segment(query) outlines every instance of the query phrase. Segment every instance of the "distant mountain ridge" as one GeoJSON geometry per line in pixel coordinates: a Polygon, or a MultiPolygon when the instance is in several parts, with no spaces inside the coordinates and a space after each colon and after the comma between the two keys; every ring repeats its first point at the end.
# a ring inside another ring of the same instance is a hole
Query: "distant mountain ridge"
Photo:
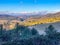
{"type": "Polygon", "coordinates": [[[60,12],[56,13],[47,13],[42,15],[41,13],[36,14],[32,15],[27,15],[29,14],[25,15],[27,14],[21,15],[19,15],[15,16],[11,14],[0,14],[0,24],[3,24],[4,26],[4,28],[12,29],[15,25],[17,23],[22,24],[20,25],[30,26],[40,24],[52,23],[56,22],[60,22],[60,12]]]}
{"type": "Polygon", "coordinates": [[[24,22],[26,22],[25,25],[29,25],[30,24],[31,25],[40,24],[49,23],[60,22],[60,12],[56,13],[49,13],[45,15],[39,16],[38,15],[35,17],[36,16],[32,17],[31,17],[25,20],[24,22]],[[28,23],[29,24],[27,24],[27,23],[28,23]]]}

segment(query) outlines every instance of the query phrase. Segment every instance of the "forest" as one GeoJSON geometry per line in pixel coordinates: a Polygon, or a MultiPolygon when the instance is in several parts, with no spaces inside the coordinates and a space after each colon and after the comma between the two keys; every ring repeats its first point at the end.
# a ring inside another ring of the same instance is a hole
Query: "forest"
{"type": "Polygon", "coordinates": [[[17,22],[15,28],[11,30],[7,30],[3,29],[3,25],[1,23],[0,26],[0,45],[60,45],[60,32],[57,32],[57,31],[54,27],[53,25],[49,25],[49,26],[45,28],[45,33],[47,34],[43,35],[40,35],[38,31],[34,28],[31,29],[26,26],[21,25],[20,26],[17,22]]]}

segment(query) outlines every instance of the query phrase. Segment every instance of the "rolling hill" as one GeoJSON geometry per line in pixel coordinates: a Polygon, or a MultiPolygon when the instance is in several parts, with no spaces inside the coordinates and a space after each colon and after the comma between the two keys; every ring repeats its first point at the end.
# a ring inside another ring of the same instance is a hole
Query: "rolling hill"
{"type": "Polygon", "coordinates": [[[19,23],[21,25],[30,26],[40,24],[45,24],[49,23],[60,22],[60,12],[56,12],[58,13],[49,13],[41,15],[40,13],[38,14],[33,15],[29,14],[21,15],[22,14],[15,16],[13,16],[9,14],[0,14],[0,24],[3,24],[3,27],[6,29],[13,29],[14,28],[16,23],[19,23]],[[40,15],[39,16],[39,14],[40,14],[40,15]]]}
{"type": "Polygon", "coordinates": [[[53,13],[53,14],[47,14],[42,16],[37,15],[36,17],[35,16],[34,17],[31,17],[23,21],[26,22],[25,25],[31,26],[30,25],[36,25],[36,24],[54,23],[54,22],[60,22],[60,12],[57,13],[53,13]],[[28,23],[28,24],[27,24],[28,23]]]}

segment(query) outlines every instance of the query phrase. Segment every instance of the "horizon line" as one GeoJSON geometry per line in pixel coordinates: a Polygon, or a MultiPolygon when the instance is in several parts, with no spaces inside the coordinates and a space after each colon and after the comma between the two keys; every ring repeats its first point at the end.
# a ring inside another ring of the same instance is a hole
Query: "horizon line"
{"type": "Polygon", "coordinates": [[[29,12],[25,11],[23,12],[16,12],[4,11],[0,11],[0,14],[7,13],[20,13],[18,14],[23,13],[21,14],[25,13],[23,14],[28,13],[39,13],[44,12],[51,13],[55,13],[60,12],[60,10],[54,11],[48,11],[44,10],[46,11],[37,11],[29,12]]]}

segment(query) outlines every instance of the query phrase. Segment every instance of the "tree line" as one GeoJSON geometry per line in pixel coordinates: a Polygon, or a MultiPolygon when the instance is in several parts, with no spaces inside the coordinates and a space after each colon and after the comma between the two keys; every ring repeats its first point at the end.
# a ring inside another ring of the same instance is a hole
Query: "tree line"
{"type": "Polygon", "coordinates": [[[25,26],[21,25],[20,25],[17,23],[14,29],[10,30],[7,30],[7,31],[3,29],[3,25],[1,23],[0,28],[0,45],[60,45],[60,32],[56,32],[58,31],[52,26],[54,25],[50,25],[45,29],[45,33],[47,34],[43,35],[40,35],[38,31],[34,28],[31,29],[25,26]]]}

